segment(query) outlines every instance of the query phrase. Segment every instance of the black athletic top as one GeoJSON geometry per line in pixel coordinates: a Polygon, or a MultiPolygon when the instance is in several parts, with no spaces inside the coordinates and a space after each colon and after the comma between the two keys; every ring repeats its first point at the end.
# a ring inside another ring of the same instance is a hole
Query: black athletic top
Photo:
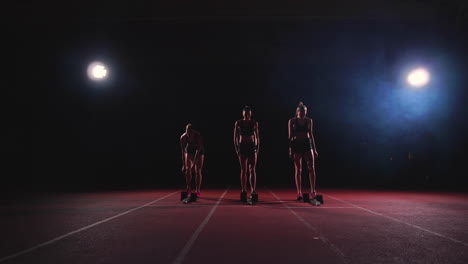
{"type": "Polygon", "coordinates": [[[240,120],[238,130],[239,128],[239,134],[242,136],[250,136],[254,135],[255,123],[255,121],[253,120],[247,121],[249,120],[240,120]]]}
{"type": "Polygon", "coordinates": [[[298,119],[299,118],[295,118],[294,124],[293,125],[293,129],[295,133],[300,132],[304,132],[306,133],[310,131],[310,124],[307,119],[305,119],[305,123],[302,125],[299,124],[298,119]]]}

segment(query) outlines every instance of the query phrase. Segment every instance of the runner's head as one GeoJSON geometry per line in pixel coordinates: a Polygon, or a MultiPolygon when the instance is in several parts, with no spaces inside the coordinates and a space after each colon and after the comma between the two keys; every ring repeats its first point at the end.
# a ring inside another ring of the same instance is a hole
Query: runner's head
{"type": "Polygon", "coordinates": [[[304,118],[306,116],[307,112],[307,107],[302,103],[304,102],[300,102],[296,109],[296,116],[300,118],[304,118]]]}
{"type": "Polygon", "coordinates": [[[193,132],[192,123],[191,125],[190,123],[186,125],[186,133],[189,134],[193,132]]]}
{"type": "Polygon", "coordinates": [[[250,119],[252,115],[252,112],[250,107],[249,106],[245,106],[243,109],[243,117],[246,119],[250,119]]]}

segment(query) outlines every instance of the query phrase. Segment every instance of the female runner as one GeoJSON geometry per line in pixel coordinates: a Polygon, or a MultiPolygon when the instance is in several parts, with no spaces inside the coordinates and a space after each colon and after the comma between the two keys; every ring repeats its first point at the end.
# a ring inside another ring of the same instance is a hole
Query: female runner
{"type": "Polygon", "coordinates": [[[313,134],[313,122],[311,118],[306,117],[307,112],[307,108],[301,101],[296,109],[296,116],[290,119],[288,123],[288,132],[290,145],[289,150],[289,156],[294,160],[295,174],[295,180],[297,192],[297,200],[302,200],[301,182],[302,178],[301,176],[302,172],[302,163],[304,159],[307,163],[311,194],[311,201],[316,197],[316,188],[315,184],[316,176],[314,162],[318,155],[313,134]]]}
{"type": "Polygon", "coordinates": [[[251,197],[256,194],[256,169],[257,159],[260,143],[258,122],[252,119],[252,112],[250,106],[245,106],[242,112],[243,114],[243,119],[236,121],[234,129],[234,142],[235,148],[240,164],[241,170],[240,174],[241,188],[241,199],[244,203],[247,198],[247,175],[249,173],[251,197]]]}
{"type": "Polygon", "coordinates": [[[195,177],[196,187],[195,191],[198,197],[200,197],[200,191],[202,180],[202,169],[204,161],[204,152],[203,139],[199,132],[193,129],[191,124],[186,125],[186,131],[180,138],[180,143],[182,154],[182,160],[183,162],[182,171],[185,175],[187,196],[190,197],[191,190],[192,170],[195,169],[195,177]]]}

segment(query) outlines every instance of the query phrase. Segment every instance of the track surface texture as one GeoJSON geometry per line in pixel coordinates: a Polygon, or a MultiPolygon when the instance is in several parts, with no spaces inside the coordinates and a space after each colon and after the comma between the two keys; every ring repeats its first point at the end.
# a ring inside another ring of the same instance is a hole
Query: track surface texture
{"type": "Polygon", "coordinates": [[[393,191],[351,190],[323,189],[318,193],[324,196],[325,203],[319,206],[297,201],[294,189],[258,188],[259,202],[253,205],[244,204],[239,201],[240,191],[232,188],[203,190],[201,199],[185,205],[180,200],[180,190],[172,189],[133,191],[38,194],[25,197],[11,197],[0,202],[1,211],[0,226],[1,233],[0,250],[0,263],[224,263],[448,263],[468,263],[468,193],[393,191]]]}

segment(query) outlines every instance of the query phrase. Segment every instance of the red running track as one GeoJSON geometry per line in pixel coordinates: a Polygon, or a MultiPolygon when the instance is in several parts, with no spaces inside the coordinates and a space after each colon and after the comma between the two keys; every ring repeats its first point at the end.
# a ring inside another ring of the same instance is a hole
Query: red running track
{"type": "Polygon", "coordinates": [[[205,190],[201,199],[191,204],[182,204],[179,200],[179,190],[57,194],[51,194],[1,201],[0,228],[1,232],[0,263],[238,263],[242,262],[267,263],[468,263],[468,193],[404,192],[348,190],[322,190],[326,203],[318,207],[295,201],[294,189],[259,189],[260,201],[255,205],[245,205],[239,202],[239,189],[205,190]]]}

